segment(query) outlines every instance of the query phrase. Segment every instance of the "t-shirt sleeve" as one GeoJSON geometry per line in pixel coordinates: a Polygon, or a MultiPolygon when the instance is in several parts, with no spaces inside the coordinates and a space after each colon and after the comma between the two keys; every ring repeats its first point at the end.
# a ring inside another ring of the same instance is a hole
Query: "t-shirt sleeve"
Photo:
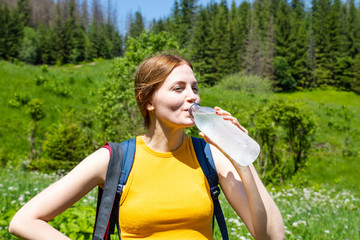
{"type": "Polygon", "coordinates": [[[109,143],[107,143],[101,148],[105,148],[109,150],[110,155],[111,157],[111,147],[109,143]]]}

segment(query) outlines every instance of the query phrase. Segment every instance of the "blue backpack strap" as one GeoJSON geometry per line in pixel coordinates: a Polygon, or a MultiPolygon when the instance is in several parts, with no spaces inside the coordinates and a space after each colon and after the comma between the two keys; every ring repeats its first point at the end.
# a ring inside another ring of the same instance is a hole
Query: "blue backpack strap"
{"type": "Polygon", "coordinates": [[[218,224],[223,240],[228,240],[229,238],[225,220],[220,204],[218,197],[221,191],[218,185],[219,181],[218,176],[212,156],[210,148],[210,144],[206,143],[204,139],[192,137],[192,140],[195,152],[200,165],[206,177],[209,184],[214,205],[214,214],[218,224]]]}
{"type": "Polygon", "coordinates": [[[134,159],[135,154],[136,142],[136,138],[135,138],[128,140],[121,143],[121,144],[123,151],[123,164],[121,170],[121,172],[119,178],[119,182],[117,186],[115,203],[111,217],[110,221],[111,233],[112,234],[114,233],[114,229],[115,225],[117,226],[119,239],[121,239],[121,232],[119,224],[119,207],[121,196],[123,192],[123,189],[126,183],[132,167],[134,159]]]}
{"type": "Polygon", "coordinates": [[[95,229],[93,236],[93,240],[110,240],[110,234],[114,234],[115,225],[117,226],[119,239],[121,239],[120,234],[120,228],[118,219],[119,211],[119,205],[123,188],[126,182],[132,167],[135,153],[136,139],[134,138],[123,142],[121,144],[117,143],[109,143],[111,150],[110,162],[108,167],[106,180],[104,186],[104,191],[99,187],[95,229]],[[108,200],[104,201],[105,195],[108,200]],[[106,215],[102,213],[106,211],[106,215]]]}
{"type": "Polygon", "coordinates": [[[116,205],[116,195],[117,180],[120,176],[120,169],[122,168],[123,160],[123,150],[120,144],[113,143],[109,143],[111,148],[111,154],[110,158],[103,190],[99,187],[97,209],[95,226],[92,240],[97,240],[110,239],[109,232],[111,232],[111,216],[116,209],[114,209],[114,204],[116,205]]]}
{"type": "Polygon", "coordinates": [[[117,190],[117,194],[118,192],[121,196],[124,187],[127,181],[128,177],[133,165],[133,162],[135,154],[136,142],[136,138],[134,138],[129,140],[128,140],[121,143],[124,153],[124,163],[122,168],[119,182],[117,190]]]}

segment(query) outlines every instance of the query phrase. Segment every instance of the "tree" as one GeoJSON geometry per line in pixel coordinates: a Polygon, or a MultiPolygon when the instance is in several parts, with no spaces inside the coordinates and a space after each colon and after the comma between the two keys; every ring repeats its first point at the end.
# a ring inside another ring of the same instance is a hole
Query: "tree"
{"type": "Polygon", "coordinates": [[[38,42],[38,47],[40,62],[44,64],[54,64],[55,62],[55,52],[54,54],[55,48],[55,34],[53,30],[47,26],[43,25],[45,24],[40,24],[37,31],[39,41],[38,42]]]}
{"type": "Polygon", "coordinates": [[[25,27],[30,25],[30,20],[31,12],[29,4],[29,0],[18,0],[17,4],[19,13],[21,16],[21,21],[25,27]]]}
{"type": "Polygon", "coordinates": [[[190,41],[192,34],[192,27],[193,27],[196,15],[197,7],[196,0],[180,0],[177,19],[178,23],[176,24],[175,37],[176,38],[178,42],[180,47],[183,48],[187,46],[190,41]]]}
{"type": "Polygon", "coordinates": [[[308,23],[309,21],[306,13],[304,7],[304,2],[301,0],[293,0],[291,4],[291,8],[292,10],[290,19],[291,31],[289,39],[290,42],[289,47],[289,51],[288,62],[291,67],[291,73],[297,83],[297,88],[309,88],[311,85],[312,75],[310,58],[309,53],[309,40],[310,36],[309,32],[308,23]]]}
{"type": "Polygon", "coordinates": [[[58,64],[69,63],[70,61],[70,57],[73,46],[72,45],[72,28],[76,26],[71,26],[72,22],[67,19],[64,19],[62,15],[64,14],[61,10],[61,6],[62,2],[60,1],[58,2],[57,3],[57,14],[55,22],[55,26],[54,30],[55,34],[55,49],[56,57],[55,55],[56,63],[58,64]]]}
{"type": "Polygon", "coordinates": [[[77,20],[76,12],[77,12],[76,8],[76,4],[75,0],[70,0],[69,3],[69,17],[66,21],[65,24],[65,28],[69,30],[68,31],[70,36],[70,42],[71,50],[69,54],[69,61],[73,63],[76,63],[84,60],[85,58],[85,29],[81,26],[81,22],[78,18],[77,20]]]}
{"type": "Polygon", "coordinates": [[[357,93],[360,94],[360,53],[358,54],[357,54],[354,60],[353,69],[353,78],[351,82],[351,89],[357,93]]]}
{"type": "Polygon", "coordinates": [[[142,16],[141,12],[137,11],[135,14],[135,20],[130,22],[130,24],[128,32],[128,37],[136,38],[137,37],[141,35],[145,30],[144,24],[144,20],[142,16]]]}
{"type": "Polygon", "coordinates": [[[245,49],[244,46],[244,42],[249,30],[249,19],[251,8],[250,3],[246,1],[243,1],[238,8],[237,8],[234,0],[233,0],[229,14],[229,39],[230,51],[228,67],[229,67],[229,72],[233,73],[238,72],[242,70],[242,56],[245,49]]]}
{"type": "Polygon", "coordinates": [[[279,56],[278,56],[274,58],[274,73],[275,87],[277,91],[291,91],[295,90],[296,86],[296,82],[292,75],[291,74],[290,67],[285,57],[279,56]]]}
{"type": "Polygon", "coordinates": [[[23,26],[22,15],[19,13],[18,8],[9,9],[5,1],[5,5],[0,5],[0,58],[8,60],[12,60],[18,57],[18,55],[23,37],[24,33],[23,32],[23,26]]]}
{"type": "Polygon", "coordinates": [[[225,75],[230,73],[230,70],[228,66],[230,60],[230,34],[228,20],[228,9],[227,5],[226,0],[222,0],[217,7],[216,11],[216,15],[212,15],[215,17],[214,24],[214,41],[212,42],[215,53],[215,72],[213,73],[216,80],[218,81],[225,75]]]}
{"type": "Polygon", "coordinates": [[[39,63],[39,58],[38,41],[39,41],[38,37],[37,32],[35,32],[33,28],[27,27],[25,27],[24,30],[24,39],[23,39],[19,53],[19,59],[25,62],[33,64],[39,63]]]}
{"type": "Polygon", "coordinates": [[[314,43],[315,51],[315,71],[316,81],[317,85],[333,84],[333,79],[332,66],[333,62],[332,59],[331,52],[335,53],[334,52],[331,45],[334,38],[334,32],[336,21],[332,21],[331,19],[334,14],[337,15],[332,11],[339,11],[331,8],[331,0],[312,0],[312,27],[314,43]]]}
{"type": "Polygon", "coordinates": [[[216,70],[215,62],[214,58],[215,54],[215,49],[213,48],[214,34],[213,30],[209,24],[210,18],[208,10],[205,8],[201,7],[199,11],[197,20],[195,25],[193,29],[193,36],[191,40],[190,47],[190,57],[194,66],[195,70],[200,76],[199,81],[206,84],[211,85],[215,84],[217,80],[213,74],[216,70]]]}

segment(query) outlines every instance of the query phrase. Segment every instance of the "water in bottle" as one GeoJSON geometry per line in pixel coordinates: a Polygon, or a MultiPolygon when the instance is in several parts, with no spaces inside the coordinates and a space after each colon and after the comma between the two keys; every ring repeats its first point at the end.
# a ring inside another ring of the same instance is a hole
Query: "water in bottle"
{"type": "Polygon", "coordinates": [[[231,122],[231,121],[222,119],[222,116],[217,115],[215,110],[213,108],[205,107],[200,107],[198,104],[194,103],[190,106],[189,112],[194,118],[195,123],[198,128],[215,143],[227,154],[234,160],[242,166],[246,166],[250,164],[255,161],[258,156],[260,152],[260,148],[259,144],[231,122]]]}

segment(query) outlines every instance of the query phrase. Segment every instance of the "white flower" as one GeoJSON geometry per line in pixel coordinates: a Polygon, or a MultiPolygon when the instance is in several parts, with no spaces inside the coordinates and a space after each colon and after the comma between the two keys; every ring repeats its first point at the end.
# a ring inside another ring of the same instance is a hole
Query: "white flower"
{"type": "Polygon", "coordinates": [[[23,194],[19,196],[18,201],[23,202],[24,200],[24,195],[23,194]]]}
{"type": "Polygon", "coordinates": [[[329,234],[331,232],[329,230],[325,230],[325,233],[329,234]]]}

